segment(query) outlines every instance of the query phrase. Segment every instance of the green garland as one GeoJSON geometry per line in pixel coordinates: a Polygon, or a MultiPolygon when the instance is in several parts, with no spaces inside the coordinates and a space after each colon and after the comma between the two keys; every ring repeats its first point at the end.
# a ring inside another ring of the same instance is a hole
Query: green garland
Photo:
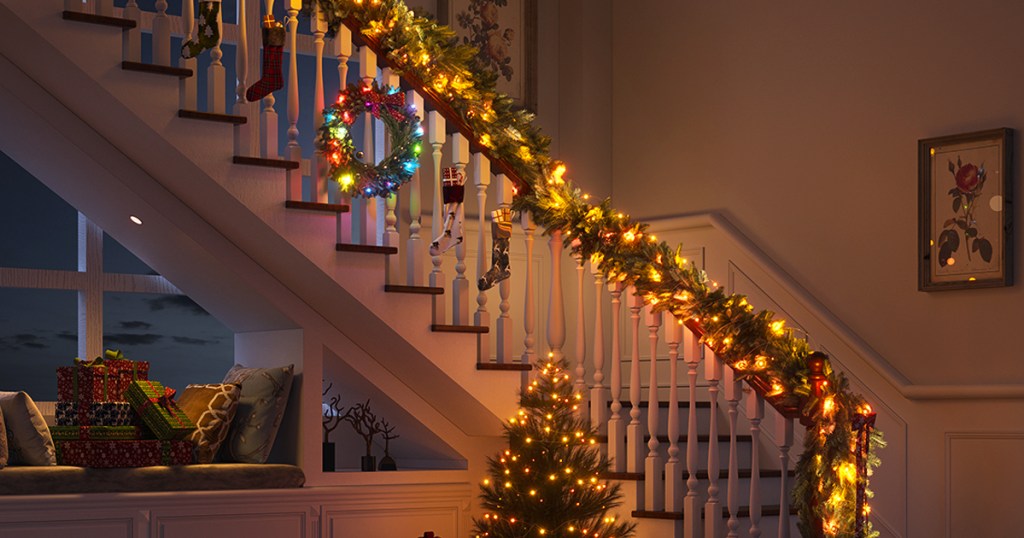
{"type": "Polygon", "coordinates": [[[379,86],[375,80],[371,85],[358,86],[351,84],[339,94],[338,100],[324,111],[324,121],[318,132],[316,148],[324,153],[329,167],[328,176],[339,183],[342,191],[357,197],[386,197],[394,193],[411,178],[419,164],[418,157],[421,151],[422,127],[413,107],[406,107],[404,97],[397,88],[379,86]],[[367,111],[383,121],[390,136],[392,152],[376,165],[364,163],[356,152],[351,131],[352,124],[367,111]]]}
{"type": "MultiPolygon", "coordinates": [[[[578,189],[560,178],[565,169],[552,162],[548,154],[549,139],[532,124],[533,114],[515,108],[510,98],[494,90],[495,74],[473,68],[474,48],[457,44],[451,29],[414,14],[399,0],[318,0],[333,30],[350,16],[360,23],[363,34],[381,44],[393,69],[417,77],[475,130],[478,142],[507,163],[529,187],[513,200],[514,209],[530,212],[535,222],[550,232],[561,230],[574,253],[597,263],[599,270],[610,280],[632,285],[640,296],[657,311],[668,311],[701,333],[703,342],[778,408],[796,408],[810,425],[803,454],[798,461],[793,503],[799,509],[801,530],[810,536],[820,520],[825,536],[856,537],[859,516],[855,508],[858,487],[865,488],[867,477],[856,474],[854,417],[871,411],[861,396],[851,393],[845,376],[825,365],[823,382],[812,383],[807,361],[810,347],[770,311],[755,312],[744,295],[726,293],[675,249],[647,234],[647,226],[613,210],[609,200],[591,205],[578,189]]],[[[885,446],[879,431],[869,433],[870,449],[885,446]]],[[[880,461],[869,451],[865,474],[870,475],[880,461]]],[[[877,536],[868,523],[863,536],[877,536]]]]}

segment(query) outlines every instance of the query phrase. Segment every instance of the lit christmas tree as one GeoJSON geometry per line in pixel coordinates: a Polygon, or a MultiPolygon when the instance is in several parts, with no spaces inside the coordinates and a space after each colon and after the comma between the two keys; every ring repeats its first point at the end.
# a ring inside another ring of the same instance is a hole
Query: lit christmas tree
{"type": "Polygon", "coordinates": [[[510,448],[489,460],[490,478],[484,480],[480,495],[485,512],[483,519],[475,519],[475,535],[482,538],[518,538],[522,537],[569,538],[587,537],[612,538],[632,536],[635,525],[617,520],[609,511],[622,503],[618,484],[609,485],[598,476],[609,468],[606,459],[601,456],[595,440],[596,431],[576,413],[581,395],[573,393],[571,380],[564,361],[549,359],[538,365],[539,375],[520,395],[520,411],[504,425],[510,448]]]}

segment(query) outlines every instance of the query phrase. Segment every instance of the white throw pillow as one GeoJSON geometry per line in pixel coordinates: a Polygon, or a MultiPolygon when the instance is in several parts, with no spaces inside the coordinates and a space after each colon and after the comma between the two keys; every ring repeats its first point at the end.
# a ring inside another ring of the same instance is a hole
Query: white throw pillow
{"type": "Polygon", "coordinates": [[[0,411],[3,415],[8,445],[8,465],[20,465],[47,466],[56,464],[54,444],[42,415],[29,395],[24,392],[0,392],[0,411]]]}

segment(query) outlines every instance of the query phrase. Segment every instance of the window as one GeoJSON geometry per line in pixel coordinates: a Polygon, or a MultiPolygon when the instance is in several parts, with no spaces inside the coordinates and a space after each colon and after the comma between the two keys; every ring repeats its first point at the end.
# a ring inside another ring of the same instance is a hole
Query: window
{"type": "Polygon", "coordinates": [[[120,349],[128,358],[151,361],[150,377],[170,387],[182,389],[189,383],[217,383],[233,362],[233,334],[192,300],[2,153],[0,153],[0,227],[0,390],[25,390],[37,400],[51,400],[56,398],[55,366],[70,365],[75,356],[92,358],[106,349],[120,349]],[[104,260],[95,267],[88,267],[88,259],[104,260]]]}

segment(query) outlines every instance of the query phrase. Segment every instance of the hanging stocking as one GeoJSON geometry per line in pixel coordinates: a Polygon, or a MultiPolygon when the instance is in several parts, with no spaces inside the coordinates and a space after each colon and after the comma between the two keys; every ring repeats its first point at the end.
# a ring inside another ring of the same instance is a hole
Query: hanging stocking
{"type": "Polygon", "coordinates": [[[285,29],[281,23],[274,20],[273,15],[266,15],[263,20],[262,35],[263,42],[262,61],[262,77],[247,89],[246,94],[247,101],[254,102],[259,100],[271,93],[282,88],[284,84],[282,72],[282,56],[285,37],[285,29]]]}
{"type": "Polygon", "coordinates": [[[463,242],[463,224],[459,209],[464,199],[465,186],[462,182],[463,177],[456,167],[443,168],[443,183],[442,188],[445,216],[444,226],[442,234],[433,241],[429,249],[431,256],[437,256],[463,242]]]}
{"type": "Polygon", "coordinates": [[[181,56],[185,59],[193,58],[204,51],[213,48],[220,39],[220,34],[217,19],[221,4],[220,0],[213,1],[201,0],[199,4],[198,17],[198,29],[195,38],[184,42],[181,48],[181,56]]]}
{"type": "Polygon", "coordinates": [[[491,212],[492,220],[492,266],[478,281],[478,290],[483,291],[491,288],[496,284],[510,277],[509,262],[509,244],[511,236],[511,221],[512,211],[506,207],[491,212]]]}

